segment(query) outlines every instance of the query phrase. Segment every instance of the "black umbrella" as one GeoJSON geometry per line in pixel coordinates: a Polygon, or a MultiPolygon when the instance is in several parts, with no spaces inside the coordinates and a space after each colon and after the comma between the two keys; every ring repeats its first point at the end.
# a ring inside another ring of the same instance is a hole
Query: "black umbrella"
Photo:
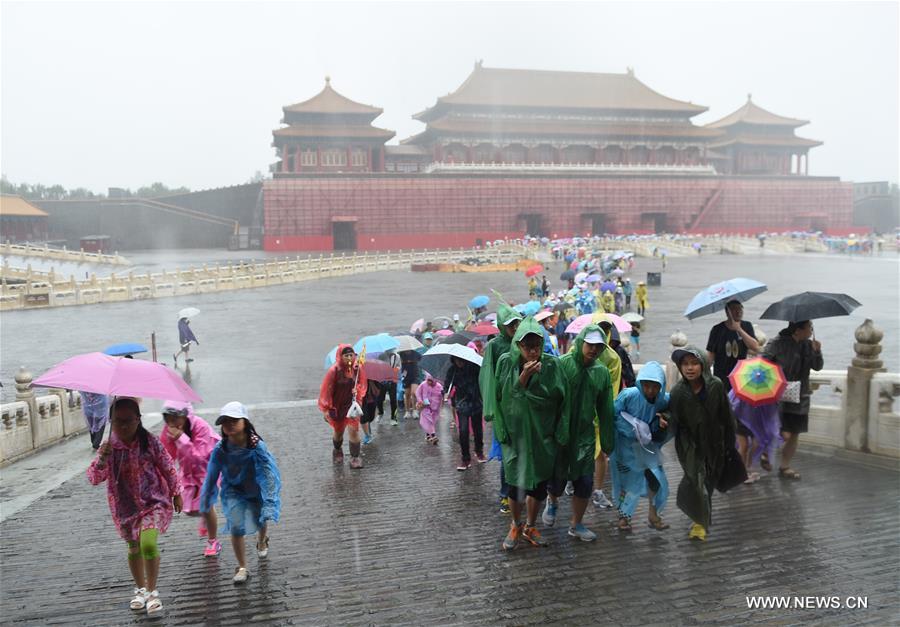
{"type": "Polygon", "coordinates": [[[554,306],[553,309],[554,312],[562,312],[566,311],[570,309],[575,309],[575,305],[566,301],[562,301],[554,306]]]}
{"type": "Polygon", "coordinates": [[[760,317],[762,319],[770,319],[794,322],[838,316],[848,315],[862,304],[846,294],[811,292],[805,292],[790,296],[770,305],[760,317]]]}
{"type": "Polygon", "coordinates": [[[575,274],[575,270],[569,269],[560,274],[560,280],[564,281],[574,280],[575,274]]]}
{"type": "Polygon", "coordinates": [[[466,331],[461,331],[445,337],[440,337],[436,344],[455,344],[466,345],[476,337],[476,334],[466,331]]]}

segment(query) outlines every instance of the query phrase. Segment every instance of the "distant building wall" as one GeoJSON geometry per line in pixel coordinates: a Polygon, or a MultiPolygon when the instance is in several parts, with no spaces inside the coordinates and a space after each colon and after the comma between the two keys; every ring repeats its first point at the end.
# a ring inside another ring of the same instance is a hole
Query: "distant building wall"
{"type": "Polygon", "coordinates": [[[838,234],[852,230],[852,186],[833,178],[798,177],[626,176],[396,175],[309,177],[265,181],[264,192],[266,250],[327,250],[333,248],[336,233],[346,240],[346,231],[351,228],[358,250],[374,250],[474,245],[484,241],[527,234],[560,237],[598,233],[651,233],[655,231],[710,233],[757,233],[761,231],[820,230],[838,234]]]}
{"type": "MultiPolygon", "coordinates": [[[[125,199],[112,198],[106,199],[48,201],[32,201],[47,213],[50,239],[66,240],[68,248],[78,249],[80,238],[92,235],[110,235],[112,249],[122,251],[140,249],[169,248],[226,248],[234,228],[225,224],[217,224],[174,212],[127,203],[125,199]]],[[[151,200],[239,222],[242,225],[250,226],[261,221],[261,211],[257,211],[262,183],[256,183],[155,198],[151,200]]]]}
{"type": "Polygon", "coordinates": [[[854,183],[853,225],[867,227],[876,232],[883,233],[892,231],[900,226],[900,191],[897,184],[892,184],[886,181],[870,182],[854,183]]]}

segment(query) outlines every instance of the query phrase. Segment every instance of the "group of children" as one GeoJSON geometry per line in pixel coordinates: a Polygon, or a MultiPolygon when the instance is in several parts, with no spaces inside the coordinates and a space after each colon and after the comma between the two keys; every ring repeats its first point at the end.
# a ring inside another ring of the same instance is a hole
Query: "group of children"
{"type": "Polygon", "coordinates": [[[614,326],[593,324],[582,329],[569,351],[559,358],[544,350],[546,331],[533,317],[524,317],[509,307],[501,306],[497,320],[502,334],[487,344],[480,376],[485,419],[493,423],[493,433],[502,458],[501,497],[508,500],[513,519],[501,547],[512,551],[522,540],[539,547],[549,544],[535,525],[543,504],[542,522],[548,527],[555,525],[559,500],[564,492],[573,496],[569,535],[587,542],[597,538],[581,521],[595,484],[602,485],[608,457],[611,470],[613,505],[617,508],[619,531],[632,532],[632,517],[641,497],[649,498],[648,527],[662,531],[670,526],[659,516],[668,498],[668,484],[663,466],[662,447],[674,438],[678,458],[685,472],[677,493],[677,504],[693,521],[688,537],[704,541],[711,522],[711,496],[723,476],[728,451],[735,448],[735,420],[721,381],[710,374],[705,355],[693,347],[676,351],[672,356],[682,378],[668,394],[663,365],[653,361],[645,363],[632,384],[622,381],[622,358],[609,344],[614,326]]]}
{"type": "Polygon", "coordinates": [[[219,496],[225,521],[224,532],[229,535],[238,564],[233,577],[234,584],[245,583],[249,576],[245,553],[244,536],[257,533],[257,557],[267,558],[269,542],[267,524],[279,521],[281,476],[274,458],[250,421],[246,408],[240,402],[229,402],[221,410],[215,424],[222,429],[218,434],[203,419],[196,416],[189,403],[167,401],[162,408],[165,426],[158,438],[151,435],[142,424],[139,400],[120,396],[110,405],[111,436],[99,446],[98,454],[87,469],[87,479],[94,485],[106,482],[109,505],[115,526],[128,547],[128,563],[135,585],[129,608],[152,615],[164,609],[157,587],[160,564],[158,537],[168,529],[174,513],[181,512],[199,518],[199,535],[207,538],[203,551],[206,557],[217,557],[221,550],[215,504],[219,496]]]}

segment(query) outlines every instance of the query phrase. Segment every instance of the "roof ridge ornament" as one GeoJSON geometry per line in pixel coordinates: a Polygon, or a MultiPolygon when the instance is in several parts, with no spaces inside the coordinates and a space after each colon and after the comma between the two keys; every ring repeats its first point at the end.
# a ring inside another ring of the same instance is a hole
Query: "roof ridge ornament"
{"type": "Polygon", "coordinates": [[[330,75],[326,75],[325,78],[325,80],[326,86],[330,86],[330,82],[331,78],[330,75]]]}
{"type": "Polygon", "coordinates": [[[628,76],[634,77],[635,76],[635,72],[633,67],[631,66],[627,66],[626,68],[626,72],[628,76]]]}
{"type": "Polygon", "coordinates": [[[747,101],[750,102],[752,101],[752,93],[749,93],[748,91],[747,97],[747,101]]]}

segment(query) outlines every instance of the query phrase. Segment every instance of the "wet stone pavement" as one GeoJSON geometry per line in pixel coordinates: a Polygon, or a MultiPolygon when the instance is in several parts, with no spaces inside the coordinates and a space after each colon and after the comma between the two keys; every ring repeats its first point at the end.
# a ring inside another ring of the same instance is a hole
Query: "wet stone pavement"
{"type": "Polygon", "coordinates": [[[713,523],[708,543],[698,544],[687,540],[688,519],[675,508],[674,492],[681,475],[670,444],[666,466],[673,493],[664,515],[672,528],[661,533],[643,526],[647,503],[638,508],[634,534],[625,537],[613,529],[614,513],[589,509],[585,522],[599,533],[598,542],[583,543],[565,536],[570,503],[564,496],[557,526],[544,532],[553,544],[545,549],[522,547],[508,555],[499,550],[509,519],[497,510],[497,461],[456,472],[458,448],[446,416],[442,417],[440,446],[426,445],[416,422],[375,424],[376,441],[364,448],[365,469],[357,471],[331,465],[330,431],[312,406],[253,410],[252,419],[279,462],[284,481],[282,521],[272,529],[270,557],[262,562],[249,550],[250,581],[242,588],[231,584],[235,561],[228,541],[220,558],[203,558],[195,520],[179,515],[161,540],[162,564],[159,588],[166,608],[163,617],[149,619],[128,609],[132,586],[125,558],[126,551],[111,522],[103,486],[90,487],[82,472],[0,525],[0,614],[6,625],[241,624],[292,625],[657,624],[895,624],[900,613],[896,570],[900,559],[897,474],[800,452],[795,463],[804,480],[790,483],[768,475],[757,484],[714,496],[713,523]],[[748,610],[746,595],[866,596],[869,609],[748,610]]]}

